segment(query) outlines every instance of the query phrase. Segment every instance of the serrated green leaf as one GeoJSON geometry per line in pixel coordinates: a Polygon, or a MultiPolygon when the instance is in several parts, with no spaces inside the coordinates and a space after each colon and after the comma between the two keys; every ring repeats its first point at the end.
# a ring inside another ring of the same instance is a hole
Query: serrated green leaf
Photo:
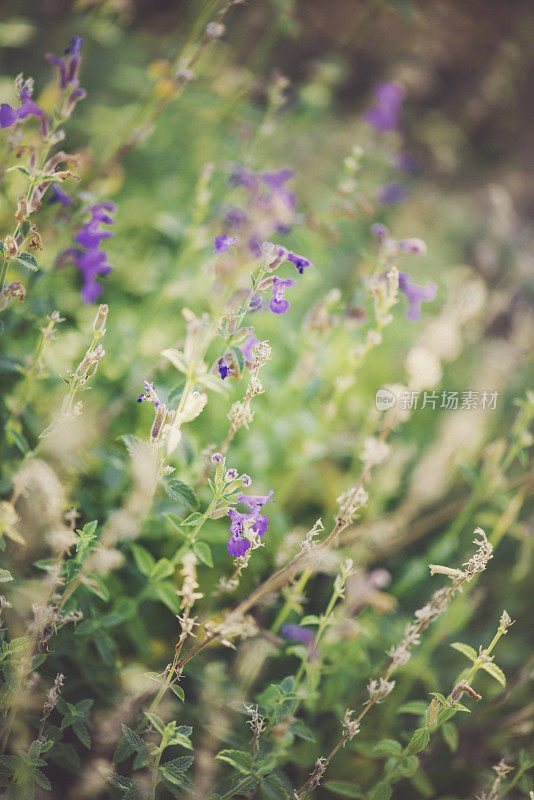
{"type": "Polygon", "coordinates": [[[392,794],[392,788],[390,784],[385,781],[380,781],[374,788],[371,792],[370,795],[371,800],[389,800],[392,794]]]}
{"type": "Polygon", "coordinates": [[[216,756],[217,759],[224,761],[228,763],[240,772],[244,774],[252,774],[255,769],[255,762],[250,754],[239,750],[221,750],[216,756]]]}
{"type": "Polygon", "coordinates": [[[504,687],[506,686],[506,677],[503,671],[498,665],[493,662],[482,662],[480,666],[498,682],[504,687]]]}
{"type": "Polygon", "coordinates": [[[400,755],[402,751],[402,747],[400,743],[394,740],[390,739],[383,739],[376,744],[373,748],[373,753],[377,755],[385,756],[396,755],[400,755]]]}
{"type": "Polygon", "coordinates": [[[121,727],[123,736],[132,748],[134,751],[139,752],[145,748],[146,744],[144,740],[134,731],[122,722],[121,727]]]}
{"type": "Polygon", "coordinates": [[[174,478],[170,478],[163,481],[163,486],[167,494],[173,501],[181,504],[192,510],[197,509],[199,505],[199,501],[195,493],[192,488],[180,480],[174,478]]]}
{"type": "Polygon", "coordinates": [[[17,255],[15,260],[23,266],[35,272],[38,268],[38,263],[34,256],[30,253],[26,252],[22,252],[17,255]]]}
{"type": "Polygon", "coordinates": [[[415,731],[412,736],[408,745],[408,748],[411,753],[418,753],[422,751],[428,744],[430,740],[430,735],[429,731],[425,728],[420,728],[415,731]]]}
{"type": "Polygon", "coordinates": [[[454,649],[464,654],[467,658],[473,662],[476,660],[478,654],[472,647],[466,644],[460,642],[456,642],[449,645],[454,649]]]}

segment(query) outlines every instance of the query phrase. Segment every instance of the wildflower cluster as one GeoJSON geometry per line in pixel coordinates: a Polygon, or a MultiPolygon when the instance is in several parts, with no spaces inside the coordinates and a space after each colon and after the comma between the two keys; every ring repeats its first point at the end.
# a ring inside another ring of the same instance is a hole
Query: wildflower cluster
{"type": "Polygon", "coordinates": [[[19,196],[15,215],[16,225],[13,234],[6,236],[1,246],[3,262],[0,272],[0,311],[4,310],[15,297],[24,300],[26,290],[20,281],[6,282],[9,267],[12,262],[34,271],[38,268],[36,257],[24,249],[26,244],[40,250],[44,247],[38,229],[29,218],[40,210],[44,196],[50,186],[76,176],[69,167],[79,165],[79,157],[60,150],[52,155],[52,148],[65,137],[61,127],[70,117],[76,105],[85,95],[85,90],[79,86],[80,52],[83,40],[75,36],[65,51],[66,59],[48,54],[47,59],[58,69],[59,99],[50,119],[33,98],[34,84],[32,79],[17,78],[16,85],[20,100],[19,106],[15,108],[4,102],[0,107],[0,128],[11,128],[10,145],[16,152],[18,159],[27,154],[27,166],[18,165],[8,169],[22,172],[28,182],[26,193],[19,196]],[[31,116],[39,119],[39,138],[37,143],[23,144],[23,125],[31,116]],[[62,164],[68,168],[60,168],[62,164]]]}

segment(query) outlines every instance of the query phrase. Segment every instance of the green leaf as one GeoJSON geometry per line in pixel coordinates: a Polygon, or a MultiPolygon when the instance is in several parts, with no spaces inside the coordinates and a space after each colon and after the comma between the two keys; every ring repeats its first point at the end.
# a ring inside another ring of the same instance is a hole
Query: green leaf
{"type": "Polygon", "coordinates": [[[400,743],[394,740],[390,739],[383,739],[376,744],[373,748],[373,753],[381,756],[400,755],[402,751],[402,747],[400,743]]]}
{"type": "Polygon", "coordinates": [[[422,794],[423,796],[428,798],[433,797],[435,793],[434,788],[426,775],[420,767],[411,778],[411,782],[418,792],[422,794]]]}
{"type": "Polygon", "coordinates": [[[160,558],[154,565],[149,576],[151,582],[157,582],[174,575],[175,569],[174,565],[166,558],[160,558]]]}
{"type": "Polygon", "coordinates": [[[290,731],[296,736],[304,740],[312,742],[316,742],[316,737],[308,726],[300,719],[296,719],[291,723],[290,727],[290,731]]]}
{"type": "Polygon", "coordinates": [[[8,570],[1,568],[0,569],[0,583],[3,583],[11,581],[14,579],[12,575],[8,570]]]}
{"type": "Polygon", "coordinates": [[[261,788],[262,796],[266,798],[266,800],[286,800],[289,792],[288,788],[278,776],[273,774],[270,774],[261,779],[261,788]]]}
{"type": "Polygon", "coordinates": [[[87,749],[91,749],[91,740],[86,724],[81,720],[75,720],[72,724],[72,728],[75,734],[80,741],[87,749]]]}
{"type": "Polygon", "coordinates": [[[412,736],[408,745],[408,748],[411,753],[419,753],[426,747],[430,740],[430,734],[426,728],[420,728],[415,731],[412,736]]]}
{"type": "Polygon", "coordinates": [[[366,796],[359,787],[350,782],[342,781],[329,781],[325,783],[325,788],[330,791],[346,797],[355,798],[363,798],[366,796]]]}
{"type": "Polygon", "coordinates": [[[177,684],[171,684],[169,687],[172,692],[179,698],[181,702],[185,702],[185,693],[182,687],[177,684]]]}
{"type": "Polygon", "coordinates": [[[123,723],[121,725],[123,736],[134,751],[139,752],[145,748],[146,744],[142,738],[134,731],[123,723]]]}
{"type": "Polygon", "coordinates": [[[457,650],[463,654],[469,659],[473,662],[476,660],[478,654],[476,652],[472,647],[466,644],[459,642],[455,642],[450,645],[453,649],[457,650]]]}
{"type": "Polygon", "coordinates": [[[374,788],[370,794],[371,800],[389,800],[392,794],[392,788],[390,784],[385,781],[380,781],[374,788]]]}
{"type": "Polygon", "coordinates": [[[159,768],[159,771],[162,777],[174,784],[181,786],[184,782],[184,773],[190,766],[193,761],[193,757],[183,757],[166,763],[159,768]]]}
{"type": "Polygon", "coordinates": [[[237,770],[244,774],[250,774],[254,773],[255,767],[255,762],[250,754],[239,750],[221,750],[216,756],[217,759],[227,762],[237,770]]]}
{"type": "Polygon", "coordinates": [[[483,662],[480,666],[498,682],[505,688],[506,682],[506,677],[503,671],[498,665],[493,662],[483,662]]]}
{"type": "Polygon", "coordinates": [[[32,778],[34,783],[41,788],[45,790],[50,791],[52,787],[50,782],[48,778],[44,774],[44,773],[37,769],[32,774],[32,778]]]}
{"type": "Polygon", "coordinates": [[[30,270],[35,271],[38,269],[38,263],[34,256],[30,253],[26,252],[22,252],[18,254],[15,260],[30,270]]]}
{"type": "Polygon", "coordinates": [[[199,501],[192,488],[178,479],[171,478],[163,481],[163,486],[167,494],[173,501],[181,504],[192,510],[199,508],[199,501]]]}
{"type": "Polygon", "coordinates": [[[302,626],[309,625],[316,625],[320,624],[321,620],[317,615],[307,615],[301,619],[299,624],[302,626]]]}
{"type": "Polygon", "coordinates": [[[181,601],[177,594],[175,586],[170,582],[164,581],[154,585],[153,592],[161,602],[165,604],[174,614],[178,614],[181,606],[181,601]]]}
{"type": "Polygon", "coordinates": [[[234,357],[239,373],[242,374],[245,368],[245,359],[243,353],[241,349],[237,347],[231,347],[231,351],[234,357]]]}
{"type": "Polygon", "coordinates": [[[443,737],[451,752],[456,752],[458,745],[458,733],[456,727],[450,722],[446,722],[442,725],[441,730],[443,737]]]}
{"type": "Polygon", "coordinates": [[[213,562],[211,549],[207,543],[200,541],[193,543],[193,550],[195,554],[201,562],[205,564],[209,567],[213,567],[213,562]]]}
{"type": "Polygon", "coordinates": [[[423,701],[411,701],[407,703],[400,706],[397,713],[404,713],[418,715],[423,715],[426,713],[427,703],[423,701]]]}
{"type": "Polygon", "coordinates": [[[30,450],[29,444],[24,436],[20,432],[15,430],[12,426],[6,426],[6,432],[13,441],[16,446],[23,455],[27,454],[30,450]]]}

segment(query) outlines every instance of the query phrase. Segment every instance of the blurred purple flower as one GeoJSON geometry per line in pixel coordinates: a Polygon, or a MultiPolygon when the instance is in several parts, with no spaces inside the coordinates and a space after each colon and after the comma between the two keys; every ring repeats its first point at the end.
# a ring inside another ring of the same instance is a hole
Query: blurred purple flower
{"type": "Polygon", "coordinates": [[[81,61],[80,53],[83,42],[82,38],[74,36],[68,46],[63,53],[70,58],[61,58],[53,54],[47,54],[46,59],[59,70],[59,85],[62,90],[66,89],[68,86],[77,87],[79,82],[78,78],[81,61]]]}
{"type": "Polygon", "coordinates": [[[314,644],[315,636],[313,632],[309,629],[295,624],[287,623],[280,628],[280,633],[286,638],[298,641],[310,647],[314,644]]]}
{"type": "Polygon", "coordinates": [[[378,85],[374,90],[375,104],[364,113],[364,119],[376,130],[380,132],[395,130],[398,125],[398,118],[403,97],[405,93],[404,89],[400,86],[392,82],[385,82],[378,85]]]}
{"type": "Polygon", "coordinates": [[[228,227],[232,228],[241,229],[244,224],[246,220],[246,215],[243,211],[238,208],[230,208],[227,212],[225,216],[225,223],[228,227]]]}
{"type": "Polygon", "coordinates": [[[429,282],[425,287],[413,283],[409,274],[401,271],[399,274],[399,289],[407,296],[409,303],[409,307],[406,313],[406,318],[411,321],[415,321],[419,319],[421,315],[421,306],[422,302],[428,302],[435,299],[437,291],[437,284],[433,282],[429,282]]]}
{"type": "Polygon", "coordinates": [[[414,157],[408,153],[400,151],[393,157],[393,163],[395,167],[401,171],[406,172],[412,174],[418,172],[418,164],[414,157]]]}
{"type": "Polygon", "coordinates": [[[246,340],[244,344],[240,348],[243,354],[246,364],[252,363],[254,360],[252,353],[253,348],[260,342],[255,335],[251,333],[246,340]]]}
{"type": "Polygon", "coordinates": [[[215,237],[214,242],[214,253],[222,253],[228,251],[229,248],[237,245],[237,239],[234,237],[230,237],[226,234],[222,234],[215,237]]]}
{"type": "Polygon", "coordinates": [[[49,197],[48,198],[48,202],[51,204],[59,202],[62,205],[66,207],[72,206],[73,202],[73,198],[68,195],[59,185],[53,184],[51,188],[49,197]]]}
{"type": "Polygon", "coordinates": [[[273,280],[272,291],[272,298],[269,305],[270,310],[274,313],[279,314],[286,313],[290,306],[290,302],[285,297],[285,293],[286,289],[296,285],[296,280],[290,279],[282,280],[275,276],[273,280]]]}
{"type": "Polygon", "coordinates": [[[397,182],[393,182],[384,185],[379,188],[378,196],[377,198],[379,203],[385,206],[392,206],[406,199],[408,192],[407,188],[403,185],[397,182]]]}

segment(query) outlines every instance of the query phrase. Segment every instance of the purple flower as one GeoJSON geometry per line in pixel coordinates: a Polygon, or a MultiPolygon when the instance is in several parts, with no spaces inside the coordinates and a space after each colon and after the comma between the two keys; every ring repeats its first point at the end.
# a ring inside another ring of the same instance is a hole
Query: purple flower
{"type": "Polygon", "coordinates": [[[237,246],[237,239],[234,237],[230,237],[225,234],[222,234],[215,237],[214,242],[214,253],[222,253],[227,251],[232,246],[237,246]]]}
{"type": "Polygon", "coordinates": [[[301,642],[309,647],[313,645],[315,640],[315,634],[309,629],[295,624],[287,623],[280,628],[280,632],[283,637],[301,642]]]}
{"type": "Polygon", "coordinates": [[[380,132],[395,130],[398,125],[398,118],[403,97],[405,93],[404,89],[400,86],[392,82],[386,82],[378,85],[374,91],[375,103],[369,110],[364,113],[364,119],[376,130],[380,132]]]}
{"type": "Polygon", "coordinates": [[[246,214],[241,210],[237,208],[232,208],[227,211],[225,218],[225,223],[228,227],[238,229],[238,230],[242,228],[246,220],[246,214]]]}
{"type": "Polygon", "coordinates": [[[218,365],[218,371],[222,380],[226,379],[231,372],[231,370],[228,364],[224,358],[220,358],[218,365]]]}
{"type": "Polygon", "coordinates": [[[247,170],[242,167],[238,167],[232,174],[229,179],[230,183],[235,186],[243,186],[253,192],[257,192],[259,188],[259,181],[257,176],[252,172],[247,170]]]}
{"type": "Polygon", "coordinates": [[[276,191],[284,189],[283,184],[294,176],[293,170],[289,168],[281,168],[279,170],[261,173],[261,177],[264,182],[271,190],[276,191]]]}
{"type": "Polygon", "coordinates": [[[286,259],[294,264],[299,274],[303,274],[305,268],[311,265],[310,261],[304,257],[299,255],[292,252],[289,252],[286,259]]]}
{"type": "Polygon", "coordinates": [[[260,342],[255,335],[251,333],[246,340],[244,344],[240,348],[243,354],[246,364],[253,363],[254,359],[252,352],[253,348],[260,342]]]}
{"type": "Polygon", "coordinates": [[[63,54],[69,58],[61,58],[53,54],[47,54],[46,59],[59,70],[59,87],[63,90],[69,86],[76,88],[79,82],[78,78],[81,61],[80,54],[83,39],[77,36],[74,36],[68,46],[65,50],[63,54]]]}
{"type": "Polygon", "coordinates": [[[138,396],[137,401],[139,403],[146,401],[154,403],[155,407],[160,407],[160,402],[158,396],[155,390],[155,385],[153,382],[149,382],[145,380],[144,383],[144,393],[138,396]]]}
{"type": "Polygon", "coordinates": [[[407,188],[398,182],[392,182],[379,187],[378,198],[377,197],[379,203],[386,206],[392,206],[406,199],[408,192],[407,188]]]}
{"type": "Polygon", "coordinates": [[[8,104],[0,104],[0,128],[6,128],[11,126],[17,121],[23,120],[30,116],[36,116],[40,118],[41,128],[44,133],[48,132],[46,118],[44,111],[32,100],[30,91],[24,86],[20,93],[20,105],[16,110],[8,104]]]}
{"type": "Polygon", "coordinates": [[[274,313],[279,314],[286,313],[290,306],[290,302],[284,298],[286,289],[296,285],[296,280],[290,279],[282,280],[275,276],[273,280],[272,294],[272,298],[269,305],[270,310],[274,313]]]}
{"type": "Polygon", "coordinates": [[[413,156],[406,152],[400,151],[394,156],[393,161],[394,166],[401,171],[413,174],[418,171],[418,166],[417,162],[413,156]]]}
{"type": "Polygon", "coordinates": [[[238,501],[249,507],[249,513],[240,512],[233,508],[228,509],[228,515],[231,519],[231,523],[229,529],[231,536],[227,543],[228,551],[231,557],[241,557],[247,552],[251,545],[247,538],[243,534],[243,529],[245,524],[255,532],[258,536],[262,537],[265,533],[269,524],[269,521],[266,515],[261,513],[261,508],[268,502],[272,502],[270,499],[273,493],[273,489],[265,496],[249,496],[241,494],[236,497],[238,501]]]}
{"type": "Polygon", "coordinates": [[[68,195],[59,185],[53,184],[51,188],[50,195],[48,198],[48,202],[51,204],[59,202],[62,206],[69,207],[74,203],[73,198],[68,195]]]}
{"type": "Polygon", "coordinates": [[[376,238],[383,239],[388,233],[388,229],[384,224],[380,223],[374,223],[371,228],[371,232],[376,238]]]}
{"type": "Polygon", "coordinates": [[[63,259],[66,255],[71,258],[82,274],[84,283],[81,293],[82,300],[88,304],[94,302],[100,295],[103,289],[96,279],[97,275],[108,275],[112,267],[108,264],[106,253],[100,249],[101,239],[113,236],[112,232],[100,229],[101,224],[112,224],[114,220],[110,214],[115,212],[115,204],[108,202],[101,202],[90,207],[91,218],[81,229],[75,238],[78,245],[86,249],[70,248],[62,254],[63,259]]]}
{"type": "Polygon", "coordinates": [[[399,289],[407,296],[409,303],[409,307],[406,313],[406,318],[411,321],[415,321],[419,319],[421,315],[421,304],[435,299],[437,291],[437,286],[435,282],[430,282],[424,287],[413,283],[409,274],[401,271],[399,274],[399,289]]]}

